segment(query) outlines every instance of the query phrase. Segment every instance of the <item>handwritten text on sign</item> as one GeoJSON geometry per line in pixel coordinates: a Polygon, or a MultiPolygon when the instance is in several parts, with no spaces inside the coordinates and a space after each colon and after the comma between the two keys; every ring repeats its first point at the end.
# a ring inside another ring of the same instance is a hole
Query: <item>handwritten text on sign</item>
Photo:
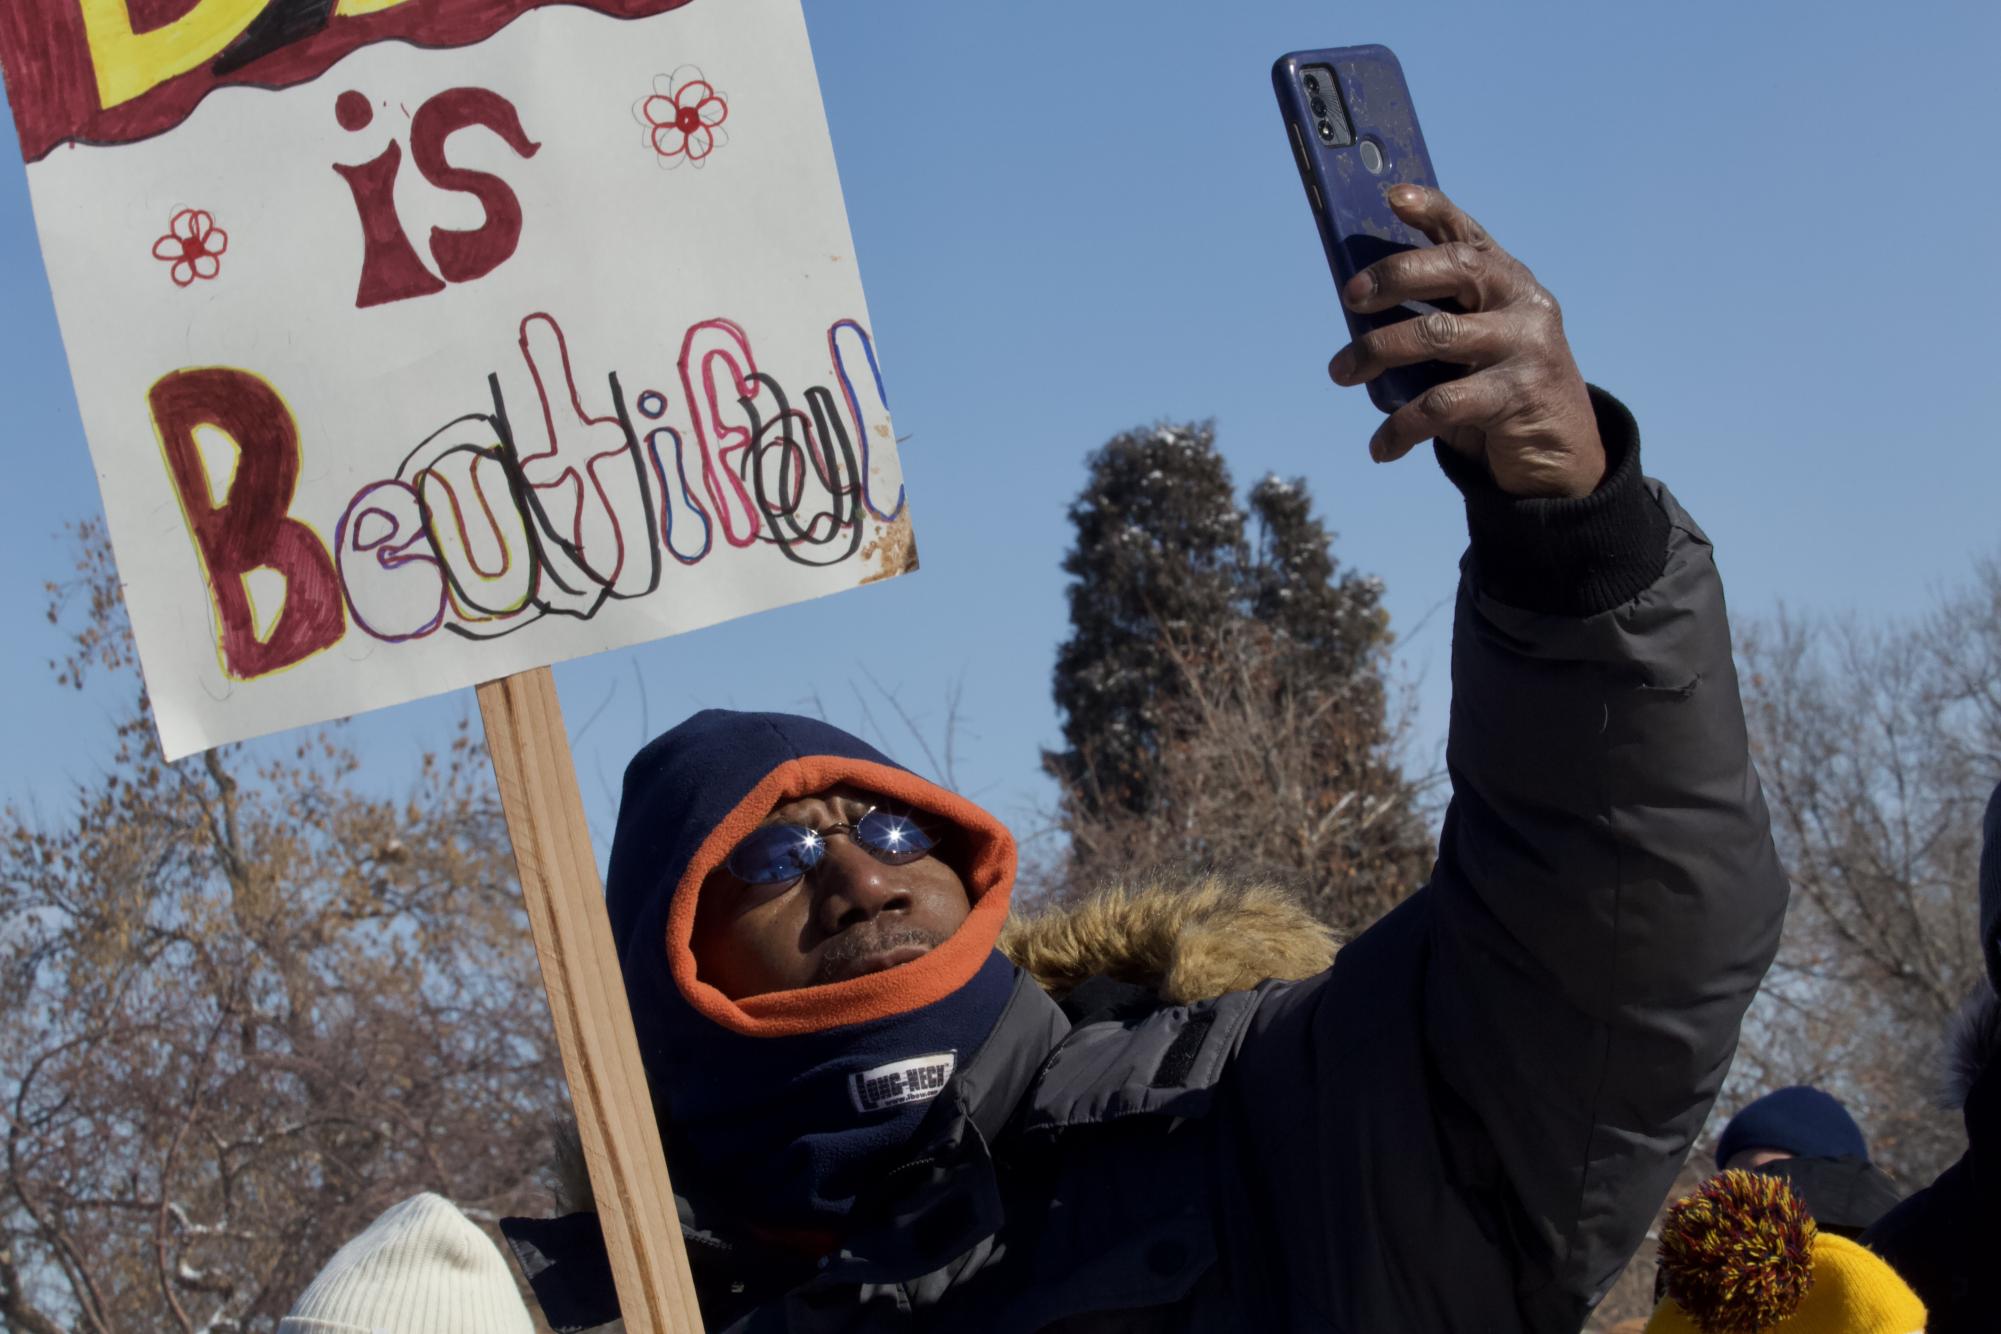
{"type": "Polygon", "coordinates": [[[163,740],[170,754],[415,697],[847,587],[914,566],[898,460],[797,0],[17,0],[0,13],[0,47],[59,313],[163,740]]]}

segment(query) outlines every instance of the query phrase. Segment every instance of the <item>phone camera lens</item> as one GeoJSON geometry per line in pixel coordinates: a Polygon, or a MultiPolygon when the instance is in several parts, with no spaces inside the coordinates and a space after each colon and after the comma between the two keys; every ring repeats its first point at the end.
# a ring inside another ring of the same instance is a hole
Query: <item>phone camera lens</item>
{"type": "Polygon", "coordinates": [[[1328,109],[1326,102],[1321,98],[1317,96],[1311,100],[1311,108],[1315,115],[1323,118],[1327,115],[1328,109]]]}
{"type": "Polygon", "coordinates": [[[1310,92],[1317,93],[1319,89],[1319,82],[1317,77],[1309,74],[1304,78],[1304,86],[1310,92]]]}
{"type": "Polygon", "coordinates": [[[1319,120],[1317,128],[1322,138],[1331,142],[1333,135],[1333,129],[1331,123],[1325,118],[1319,120]]]}

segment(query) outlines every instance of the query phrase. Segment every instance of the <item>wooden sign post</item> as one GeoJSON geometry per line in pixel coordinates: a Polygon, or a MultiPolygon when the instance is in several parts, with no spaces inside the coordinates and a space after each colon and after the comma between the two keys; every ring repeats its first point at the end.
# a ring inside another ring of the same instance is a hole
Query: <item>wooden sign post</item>
{"type": "Polygon", "coordinates": [[[663,1152],[622,981],[552,674],[545,666],[478,685],[477,694],[493,765],[626,1330],[633,1334],[700,1334],[702,1325],[663,1152]]]}

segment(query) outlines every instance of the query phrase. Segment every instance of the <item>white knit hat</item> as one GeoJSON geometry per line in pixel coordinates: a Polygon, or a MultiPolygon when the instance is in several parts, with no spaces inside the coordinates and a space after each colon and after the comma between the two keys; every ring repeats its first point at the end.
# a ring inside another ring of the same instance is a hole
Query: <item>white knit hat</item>
{"type": "Polygon", "coordinates": [[[278,1334],[533,1334],[534,1327],[505,1262],[495,1245],[449,1201],[427,1192],[395,1204],[337,1252],[278,1326],[278,1334]]]}

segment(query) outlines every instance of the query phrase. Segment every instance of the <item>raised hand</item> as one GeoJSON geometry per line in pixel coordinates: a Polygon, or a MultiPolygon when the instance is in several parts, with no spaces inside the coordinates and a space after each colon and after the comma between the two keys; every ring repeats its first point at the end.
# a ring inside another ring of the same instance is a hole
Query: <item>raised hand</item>
{"type": "Polygon", "coordinates": [[[1329,376],[1343,386],[1367,383],[1388,368],[1435,360],[1467,366],[1469,374],[1430,389],[1385,419],[1370,441],[1370,455],[1380,463],[1402,458],[1418,443],[1435,437],[1468,458],[1483,459],[1501,490],[1523,497],[1577,497],[1593,492],[1605,475],[1606,462],[1588,393],[1568,346],[1557,302],[1524,265],[1501,248],[1476,221],[1438,191],[1405,183],[1391,188],[1388,199],[1397,215],[1432,239],[1434,246],[1394,254],[1357,273],[1340,295],[1357,312],[1375,313],[1409,301],[1453,300],[1463,313],[1434,312],[1372,331],[1343,348],[1330,362],[1329,376]]]}

